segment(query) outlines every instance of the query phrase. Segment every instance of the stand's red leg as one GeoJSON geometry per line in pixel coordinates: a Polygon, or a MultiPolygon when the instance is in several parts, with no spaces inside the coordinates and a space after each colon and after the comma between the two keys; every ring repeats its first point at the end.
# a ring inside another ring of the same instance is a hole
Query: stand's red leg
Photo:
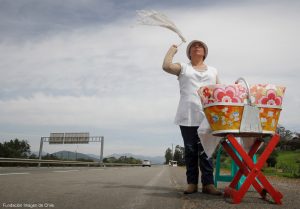
{"type": "Polygon", "coordinates": [[[221,143],[224,148],[231,157],[240,168],[230,185],[230,186],[225,188],[225,196],[229,196],[233,199],[233,203],[238,203],[240,202],[251,185],[252,184],[259,194],[264,198],[265,198],[267,191],[277,204],[281,204],[281,199],[283,196],[280,192],[273,188],[261,171],[261,169],[264,165],[266,161],[276,146],[279,140],[279,135],[275,134],[271,139],[267,145],[264,151],[256,164],[253,163],[252,158],[257,151],[262,141],[258,140],[255,141],[248,154],[247,154],[243,148],[236,140],[233,135],[228,135],[227,138],[229,142],[224,141],[221,143]],[[241,187],[238,191],[234,189],[237,183],[243,174],[246,176],[246,179],[241,187]],[[237,153],[240,155],[243,161],[238,158],[237,153]],[[261,183],[261,184],[256,180],[258,179],[261,183]],[[232,145],[230,147],[229,143],[232,145]],[[235,150],[234,152],[233,147],[235,150]]]}
{"type": "Polygon", "coordinates": [[[281,200],[283,197],[283,195],[273,187],[262,173],[260,172],[258,176],[258,178],[264,187],[267,192],[268,192],[275,202],[275,203],[280,204],[282,204],[281,200]]]}

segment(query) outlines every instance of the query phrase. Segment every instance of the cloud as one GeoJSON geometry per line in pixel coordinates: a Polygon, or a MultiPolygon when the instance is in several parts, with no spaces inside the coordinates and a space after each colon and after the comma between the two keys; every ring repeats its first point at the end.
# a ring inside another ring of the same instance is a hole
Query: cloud
{"type": "Polygon", "coordinates": [[[0,12],[1,23],[1,28],[5,29],[0,32],[1,36],[0,41],[7,41],[11,40],[18,41],[35,40],[42,39],[46,36],[51,36],[62,31],[71,32],[79,28],[89,27],[91,25],[103,25],[118,18],[124,14],[115,9],[116,7],[116,2],[105,0],[98,1],[96,0],[80,0],[76,1],[68,0],[62,2],[58,1],[45,0],[43,1],[29,0],[22,2],[2,1],[0,12]]]}
{"type": "MultiPolygon", "coordinates": [[[[161,73],[161,63],[164,52],[160,51],[158,47],[154,48],[151,44],[160,45],[154,41],[147,41],[143,34],[139,34],[126,23],[121,22],[103,29],[99,28],[82,29],[72,33],[66,33],[62,32],[53,37],[32,43],[30,42],[23,45],[3,44],[0,47],[0,51],[2,55],[0,67],[7,72],[1,77],[2,95],[7,91],[16,91],[9,94],[17,93],[21,90],[25,92],[35,92],[41,89],[49,93],[62,91],[62,93],[67,92],[73,94],[83,94],[89,91],[96,92],[105,91],[106,88],[111,88],[125,90],[124,82],[129,83],[141,82],[144,80],[152,81],[152,76],[158,78],[161,73]],[[148,59],[149,53],[152,49],[152,56],[155,60],[148,59]]],[[[129,85],[125,88],[130,90],[131,86],[129,85]]]]}
{"type": "Polygon", "coordinates": [[[169,108],[169,103],[175,102],[173,101],[177,99],[161,99],[158,101],[150,101],[146,98],[115,97],[108,97],[110,98],[92,96],[90,97],[83,96],[79,97],[67,96],[48,96],[41,94],[37,94],[30,98],[19,98],[0,102],[1,116],[0,122],[3,123],[19,124],[28,125],[47,125],[52,126],[56,125],[61,126],[65,125],[78,126],[97,126],[105,128],[113,127],[113,126],[125,129],[130,125],[139,126],[139,124],[150,124],[156,121],[167,121],[171,115],[170,112],[174,112],[174,107],[169,108]],[[166,108],[172,110],[169,112],[165,111],[166,108]]]}
{"type": "MultiPolygon", "coordinates": [[[[207,62],[218,69],[221,80],[225,83],[232,83],[240,76],[245,77],[250,84],[261,83],[272,83],[287,87],[282,114],[280,120],[283,125],[299,131],[299,110],[300,103],[297,90],[299,74],[298,50],[300,46],[298,39],[300,34],[299,23],[298,2],[281,3],[277,1],[270,3],[263,1],[240,3],[232,0],[229,7],[223,3],[213,4],[192,2],[193,6],[180,4],[169,5],[144,1],[129,10],[130,3],[117,4],[113,1],[77,1],[71,4],[52,1],[44,1],[32,7],[34,0],[20,3],[6,3],[1,7],[0,26],[4,29],[0,33],[0,113],[1,133],[22,131],[29,136],[34,126],[44,131],[37,133],[46,135],[55,127],[60,130],[100,129],[117,144],[125,137],[127,144],[143,147],[138,137],[147,142],[149,147],[160,147],[164,139],[169,141],[175,139],[178,143],[182,143],[176,126],[172,124],[179,98],[178,82],[175,77],[162,71],[161,66],[165,54],[171,44],[181,42],[176,34],[164,28],[135,25],[135,9],[153,8],[163,12],[173,20],[188,40],[195,38],[202,39],[208,44],[209,50],[207,62]],[[18,34],[7,39],[4,37],[13,33],[18,34]],[[26,126],[32,127],[25,131],[26,126]]],[[[186,61],[185,45],[181,45],[174,59],[175,62],[186,61]]]]}
{"type": "MultiPolygon", "coordinates": [[[[7,140],[15,137],[28,140],[32,146],[32,150],[39,150],[39,137],[48,136],[50,132],[90,132],[91,135],[101,136],[105,137],[105,154],[117,153],[121,151],[134,153],[154,155],[163,155],[165,149],[176,139],[175,132],[179,136],[174,125],[170,121],[175,111],[176,105],[170,106],[171,99],[163,99],[150,101],[146,98],[135,98],[125,97],[103,98],[95,96],[83,96],[79,97],[69,96],[52,96],[40,94],[36,94],[29,98],[18,98],[0,102],[1,127],[0,134],[1,138],[7,140]],[[159,143],[159,147],[155,146],[159,143]]],[[[74,146],[62,145],[64,146],[51,146],[45,145],[44,151],[52,153],[60,149],[74,150],[74,146]]],[[[86,153],[97,153],[98,146],[91,145],[79,148],[86,153]]],[[[182,142],[178,138],[177,139],[178,143],[182,142]]],[[[177,103],[176,99],[172,103],[177,103]]]]}

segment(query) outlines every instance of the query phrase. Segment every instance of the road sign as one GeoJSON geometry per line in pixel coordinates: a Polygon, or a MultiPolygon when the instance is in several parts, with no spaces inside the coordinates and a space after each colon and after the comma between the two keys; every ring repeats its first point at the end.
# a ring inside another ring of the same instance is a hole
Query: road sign
{"type": "Polygon", "coordinates": [[[89,133],[65,133],[64,142],[64,144],[87,144],[89,141],[89,133]]]}
{"type": "MultiPolygon", "coordinates": [[[[90,137],[89,134],[90,133],[84,132],[80,133],[50,133],[50,137],[41,137],[40,147],[39,154],[39,158],[41,161],[42,157],[43,143],[45,142],[49,142],[49,144],[87,144],[90,142],[101,142],[101,146],[99,164],[101,165],[103,162],[103,153],[104,141],[104,137],[102,136],[94,136],[90,137]]],[[[40,168],[40,164],[39,162],[39,166],[40,168]]]]}
{"type": "Polygon", "coordinates": [[[50,133],[49,144],[63,144],[64,138],[64,133],[50,133]]]}

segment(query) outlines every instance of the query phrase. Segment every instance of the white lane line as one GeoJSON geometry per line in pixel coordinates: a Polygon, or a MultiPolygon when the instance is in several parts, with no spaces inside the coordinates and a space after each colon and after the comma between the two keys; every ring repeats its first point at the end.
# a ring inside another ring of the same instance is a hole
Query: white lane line
{"type": "Polygon", "coordinates": [[[26,175],[31,173],[2,173],[4,174],[0,174],[0,176],[11,175],[26,175]]]}
{"type": "Polygon", "coordinates": [[[149,182],[144,185],[144,188],[140,189],[134,198],[129,201],[125,203],[121,209],[125,209],[129,208],[134,209],[141,208],[145,208],[147,200],[148,202],[150,198],[150,196],[145,194],[149,193],[149,191],[147,191],[147,187],[150,187],[159,186],[158,182],[159,180],[166,170],[166,167],[163,167],[161,171],[154,176],[153,177],[149,182]]]}
{"type": "Polygon", "coordinates": [[[54,172],[61,173],[68,172],[72,172],[81,171],[79,170],[62,170],[58,171],[51,171],[54,172]]]}

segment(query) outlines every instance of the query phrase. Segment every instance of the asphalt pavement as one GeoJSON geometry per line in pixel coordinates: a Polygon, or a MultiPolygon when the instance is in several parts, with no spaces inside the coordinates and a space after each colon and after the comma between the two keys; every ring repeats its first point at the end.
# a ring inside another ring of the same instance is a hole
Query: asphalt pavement
{"type": "MultiPolygon", "coordinates": [[[[158,166],[150,167],[94,167],[36,168],[10,168],[0,167],[0,208],[44,208],[67,209],[87,209],[91,208],[108,209],[196,209],[254,208],[252,209],[267,208],[289,208],[296,209],[300,208],[300,183],[299,179],[291,179],[272,177],[268,177],[271,184],[283,194],[283,205],[277,205],[273,203],[271,198],[267,201],[260,198],[259,194],[252,187],[247,193],[240,204],[232,204],[229,198],[225,198],[222,196],[213,196],[201,193],[201,185],[199,185],[199,192],[191,195],[184,195],[182,192],[186,184],[185,175],[185,168],[180,167],[158,166]]],[[[223,191],[228,182],[218,183],[218,187],[223,191]]]]}

